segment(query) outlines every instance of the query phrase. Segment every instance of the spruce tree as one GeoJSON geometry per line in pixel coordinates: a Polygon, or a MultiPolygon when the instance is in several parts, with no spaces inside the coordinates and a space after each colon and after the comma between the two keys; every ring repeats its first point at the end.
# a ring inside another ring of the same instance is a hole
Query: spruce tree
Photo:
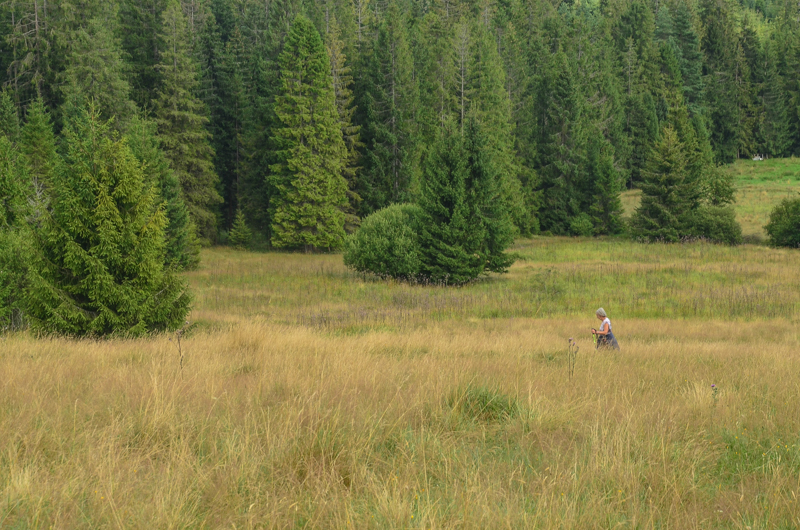
{"type": "Polygon", "coordinates": [[[241,185],[246,165],[245,128],[250,120],[251,105],[249,91],[252,80],[250,76],[248,43],[237,25],[233,30],[231,38],[226,44],[218,70],[218,100],[214,125],[216,152],[216,166],[221,180],[224,202],[223,222],[227,226],[232,222],[239,208],[238,201],[242,193],[241,185]]]}
{"type": "Polygon", "coordinates": [[[358,193],[363,200],[359,212],[365,216],[390,204],[410,200],[412,182],[418,169],[418,149],[417,140],[418,84],[414,78],[414,65],[407,33],[405,19],[395,5],[390,5],[388,14],[378,29],[375,45],[364,60],[363,74],[357,78],[357,91],[359,95],[357,117],[361,127],[361,139],[364,144],[363,168],[358,181],[358,193]]]}
{"type": "Polygon", "coordinates": [[[134,116],[129,122],[126,133],[126,140],[132,152],[142,165],[145,179],[148,184],[156,187],[167,218],[167,224],[165,228],[165,266],[180,269],[194,269],[199,262],[200,245],[196,233],[196,229],[189,215],[180,185],[160,147],[156,123],[139,116],[134,116]]]}
{"type": "Polygon", "coordinates": [[[446,0],[439,5],[439,9],[428,12],[420,22],[420,40],[415,49],[415,68],[419,82],[419,111],[417,116],[420,138],[424,145],[432,145],[436,140],[440,130],[449,117],[456,114],[460,106],[456,96],[458,85],[456,77],[457,69],[454,41],[455,24],[458,19],[453,15],[449,0],[446,0]]]}
{"type": "Polygon", "coordinates": [[[228,235],[228,243],[233,247],[237,249],[246,249],[249,245],[252,239],[252,233],[246,224],[244,216],[241,210],[238,210],[236,214],[234,222],[228,235]]]}
{"type": "Polygon", "coordinates": [[[29,178],[25,169],[25,164],[21,162],[17,149],[6,135],[0,135],[0,229],[8,229],[12,227],[20,227],[23,223],[26,210],[26,203],[31,190],[27,184],[29,178]]]}
{"type": "Polygon", "coordinates": [[[182,324],[189,308],[190,297],[183,282],[170,272],[164,270],[164,231],[167,221],[155,187],[147,183],[140,164],[124,140],[115,139],[107,122],[102,121],[95,109],[88,109],[66,124],[64,135],[65,159],[53,182],[52,210],[35,230],[36,260],[32,262],[27,297],[27,306],[32,323],[37,329],[74,336],[98,336],[116,334],[139,336],[149,332],[176,328],[182,324]]]}
{"type": "Polygon", "coordinates": [[[655,102],[651,94],[646,92],[639,92],[628,97],[626,103],[626,113],[627,117],[625,129],[631,140],[631,154],[628,160],[628,166],[630,173],[630,184],[638,184],[641,180],[641,172],[646,163],[647,154],[658,137],[658,119],[655,102]]]}
{"type": "Polygon", "coordinates": [[[737,38],[730,8],[725,0],[703,0],[703,16],[705,27],[705,33],[702,44],[706,59],[704,67],[704,80],[708,110],[710,137],[716,160],[723,163],[732,162],[738,155],[739,95],[737,85],[735,81],[737,38]]]}
{"type": "Polygon", "coordinates": [[[344,236],[344,208],[347,203],[347,183],[342,174],[347,155],[335,102],[329,59],[319,34],[310,21],[303,16],[297,16],[289,32],[284,49],[280,56],[282,90],[276,99],[275,112],[281,126],[274,131],[273,143],[278,147],[278,161],[272,168],[271,182],[276,192],[272,205],[272,245],[277,248],[330,249],[341,247],[344,236]]]}
{"type": "Polygon", "coordinates": [[[123,127],[136,111],[136,106],[130,98],[131,87],[125,78],[127,68],[123,61],[121,47],[113,33],[115,14],[112,9],[106,8],[107,13],[97,15],[90,19],[86,25],[78,28],[72,36],[64,70],[60,75],[62,85],[61,89],[64,100],[74,103],[81,101],[86,102],[93,101],[102,117],[106,119],[115,118],[115,123],[123,127]]]}
{"type": "Polygon", "coordinates": [[[511,214],[515,225],[524,233],[531,233],[534,223],[531,218],[532,214],[526,207],[526,202],[519,176],[521,171],[514,144],[514,131],[511,113],[511,102],[507,91],[506,78],[496,41],[484,25],[478,24],[472,33],[472,71],[468,80],[468,91],[471,95],[468,114],[479,122],[485,138],[485,144],[490,160],[495,167],[500,179],[499,185],[500,199],[511,214]]]}
{"type": "Polygon", "coordinates": [[[155,115],[158,126],[158,131],[164,151],[181,185],[186,203],[193,220],[205,242],[212,241],[216,235],[216,221],[215,208],[223,201],[217,190],[218,177],[213,166],[214,152],[210,145],[210,135],[206,128],[209,119],[204,115],[204,106],[194,92],[197,87],[197,74],[196,65],[191,56],[190,42],[185,18],[178,0],[171,0],[163,14],[160,41],[162,49],[157,69],[161,77],[155,104],[155,115]]]}
{"type": "Polygon", "coordinates": [[[356,213],[360,205],[361,199],[357,191],[357,180],[359,157],[359,150],[363,145],[360,140],[360,126],[354,124],[354,118],[355,108],[353,104],[354,98],[352,91],[353,80],[344,49],[345,44],[342,39],[341,32],[337,19],[334,15],[330,20],[326,46],[330,61],[336,107],[339,118],[342,135],[347,151],[347,158],[343,168],[343,174],[348,184],[348,206],[345,210],[346,216],[345,224],[348,232],[353,232],[360,222],[356,213]]]}
{"type": "Polygon", "coordinates": [[[240,184],[240,192],[237,198],[250,227],[264,235],[267,240],[271,239],[273,200],[277,192],[270,177],[273,165],[278,162],[279,146],[274,145],[275,131],[283,126],[276,114],[276,99],[281,91],[280,54],[293,21],[301,9],[300,0],[271,0],[269,9],[249,9],[243,14],[241,25],[250,28],[254,36],[251,59],[252,85],[250,116],[246,128],[244,143],[247,154],[244,174],[240,184]],[[257,28],[270,28],[262,32],[257,28]]]}
{"type": "Polygon", "coordinates": [[[570,222],[573,217],[585,212],[583,208],[586,202],[580,191],[585,175],[586,140],[582,112],[582,99],[577,89],[574,77],[565,53],[559,51],[553,58],[553,62],[546,85],[549,96],[542,118],[540,146],[536,151],[540,152],[541,170],[542,208],[540,212],[541,229],[557,235],[567,235],[570,231],[570,222]]]}
{"type": "Polygon", "coordinates": [[[467,120],[464,138],[464,156],[466,160],[465,195],[469,210],[468,228],[483,236],[478,253],[484,265],[484,270],[494,272],[505,272],[515,259],[504,251],[513,243],[517,230],[513,222],[508,206],[508,199],[504,193],[505,176],[503,174],[502,159],[498,165],[498,158],[492,156],[487,135],[476,118],[472,117],[467,120]]]}
{"type": "Polygon", "coordinates": [[[684,96],[690,112],[694,114],[702,114],[705,109],[703,80],[702,75],[703,57],[700,45],[700,39],[696,30],[692,13],[685,0],[678,3],[674,19],[673,34],[679,50],[681,78],[684,96]]]}
{"type": "Polygon", "coordinates": [[[0,92],[0,135],[4,135],[13,143],[18,141],[20,133],[19,117],[17,108],[11,96],[10,91],[6,89],[0,92]]]}
{"type": "Polygon", "coordinates": [[[778,59],[774,43],[768,40],[764,43],[763,56],[760,62],[762,81],[759,88],[760,104],[761,111],[757,129],[759,150],[760,154],[775,157],[783,156],[789,153],[792,143],[789,116],[783,80],[779,73],[778,66],[778,59]]]}
{"type": "Polygon", "coordinates": [[[642,193],[641,202],[634,215],[632,222],[634,235],[652,241],[674,242],[679,240],[683,229],[682,224],[687,214],[691,209],[686,197],[692,193],[687,193],[687,187],[692,185],[687,180],[686,153],[676,131],[668,126],[662,132],[661,137],[651,151],[641,185],[642,193]]]}
{"type": "Polygon", "coordinates": [[[28,213],[28,200],[31,194],[29,178],[16,148],[6,135],[0,135],[0,332],[10,327],[14,328],[22,326],[23,293],[30,253],[25,218],[28,213]]]}
{"type": "Polygon", "coordinates": [[[602,135],[596,134],[590,138],[587,149],[588,171],[592,185],[589,213],[592,222],[594,233],[598,235],[617,234],[622,230],[622,206],[620,196],[622,188],[622,180],[614,165],[613,148],[608,142],[603,141],[602,135]]]}
{"type": "Polygon", "coordinates": [[[138,107],[143,109],[150,108],[159,82],[159,73],[156,68],[161,47],[159,36],[162,21],[161,17],[165,7],[165,0],[149,0],[145,3],[141,0],[120,0],[119,13],[121,44],[123,50],[127,56],[130,69],[128,75],[132,91],[131,95],[138,107]]]}
{"type": "MultiPolygon", "coordinates": [[[[466,186],[468,175],[461,135],[453,121],[447,120],[436,143],[429,152],[424,162],[419,204],[422,210],[421,227],[419,238],[422,256],[422,274],[434,282],[448,284],[461,284],[477,278],[483,271],[491,255],[487,247],[485,257],[480,254],[482,243],[487,240],[486,233],[487,227],[481,223],[472,226],[473,215],[479,215],[470,203],[466,186]]],[[[498,265],[502,268],[502,260],[498,265]]]]}
{"type": "Polygon", "coordinates": [[[51,188],[51,184],[59,160],[56,151],[56,141],[50,116],[42,100],[37,98],[28,108],[25,125],[21,128],[20,141],[20,149],[26,160],[30,175],[36,188],[48,192],[51,188]]]}

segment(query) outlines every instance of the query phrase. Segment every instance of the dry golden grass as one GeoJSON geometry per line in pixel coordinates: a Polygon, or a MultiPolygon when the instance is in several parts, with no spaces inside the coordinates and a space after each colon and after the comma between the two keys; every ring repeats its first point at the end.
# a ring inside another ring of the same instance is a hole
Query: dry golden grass
{"type": "MultiPolygon", "coordinates": [[[[795,528],[800,526],[800,363],[796,311],[771,319],[637,319],[611,313],[622,352],[593,352],[586,330],[595,323],[591,307],[565,309],[565,316],[546,319],[514,316],[522,306],[499,302],[492,307],[513,317],[479,318],[468,306],[494,302],[490,293],[523,284],[534,273],[532,257],[540,256],[541,266],[570,277],[598,266],[567,240],[536,240],[519,248],[530,259],[515,266],[510,277],[456,290],[373,282],[345,272],[336,256],[263,255],[206,250],[202,268],[189,276],[199,296],[193,319],[202,322],[181,342],[186,360],[181,374],[175,341],[164,335],[144,340],[79,341],[17,334],[0,340],[0,528],[690,528],[795,528]],[[337,309],[349,303],[355,315],[374,302],[411,293],[441,309],[404,316],[402,304],[369,328],[367,318],[301,322],[319,306],[337,309]],[[577,337],[580,345],[574,379],[567,380],[567,338],[577,337]]],[[[730,281],[752,277],[753,268],[768,276],[800,262],[798,252],[692,246],[683,255],[679,247],[624,245],[631,261],[638,252],[663,254],[664,266],[704,267],[710,254],[696,255],[703,248],[721,260],[728,256],[730,281]],[[768,253],[760,264],[754,262],[755,251],[768,253]]]]}

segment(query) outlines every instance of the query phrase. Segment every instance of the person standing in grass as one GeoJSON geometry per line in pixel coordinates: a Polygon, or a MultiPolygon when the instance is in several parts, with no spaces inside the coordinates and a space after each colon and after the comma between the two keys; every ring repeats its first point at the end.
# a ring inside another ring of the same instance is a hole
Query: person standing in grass
{"type": "Polygon", "coordinates": [[[594,328],[591,329],[592,333],[596,336],[596,349],[602,349],[611,348],[616,350],[620,349],[618,342],[612,332],[610,319],[607,316],[603,308],[599,308],[596,312],[596,317],[602,321],[600,329],[598,330],[594,328]]]}

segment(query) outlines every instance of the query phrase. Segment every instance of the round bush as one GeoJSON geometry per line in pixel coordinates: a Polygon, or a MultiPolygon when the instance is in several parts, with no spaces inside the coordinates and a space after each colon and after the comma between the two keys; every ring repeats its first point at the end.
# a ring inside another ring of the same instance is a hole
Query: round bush
{"type": "Polygon", "coordinates": [[[570,220],[570,235],[588,237],[594,235],[594,226],[590,217],[587,213],[583,212],[570,220]]]}
{"type": "Polygon", "coordinates": [[[417,278],[421,269],[421,250],[417,235],[421,210],[418,206],[410,204],[399,204],[384,208],[363,219],[359,230],[345,239],[344,262],[347,267],[360,272],[369,272],[382,276],[409,279],[417,278]]]}
{"type": "Polygon", "coordinates": [[[769,241],[772,246],[783,247],[800,248],[800,198],[789,199],[787,198],[774,208],[770,215],[769,223],[764,227],[769,237],[769,241]]]}
{"type": "Polygon", "coordinates": [[[702,206],[691,213],[688,217],[687,235],[691,237],[702,238],[718,243],[737,245],[742,243],[742,234],[741,227],[736,220],[733,208],[728,206],[702,206]]]}

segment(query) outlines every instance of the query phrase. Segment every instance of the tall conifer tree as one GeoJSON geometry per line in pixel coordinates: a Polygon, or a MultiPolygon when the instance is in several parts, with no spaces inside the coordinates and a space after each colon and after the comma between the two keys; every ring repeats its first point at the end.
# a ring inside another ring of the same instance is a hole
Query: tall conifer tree
{"type": "Polygon", "coordinates": [[[680,67],[683,90],[687,105],[691,113],[703,113],[705,108],[702,72],[703,64],[703,57],[700,45],[700,39],[695,29],[693,15],[685,1],[680,1],[677,6],[674,21],[674,37],[680,52],[680,67]]]}
{"type": "Polygon", "coordinates": [[[519,177],[520,172],[519,161],[515,151],[513,123],[511,113],[511,102],[507,91],[506,78],[496,41],[484,24],[478,24],[472,32],[472,67],[467,86],[472,99],[469,108],[469,116],[476,118],[480,125],[485,137],[485,146],[500,179],[499,186],[500,198],[511,214],[515,225],[524,233],[531,233],[534,223],[526,206],[532,202],[530,198],[526,202],[519,177]]]}
{"type": "Polygon", "coordinates": [[[363,168],[359,180],[358,193],[363,200],[360,210],[361,215],[365,215],[396,202],[408,201],[415,173],[418,169],[417,140],[418,85],[414,78],[414,65],[409,43],[405,19],[395,5],[390,5],[388,14],[378,29],[376,42],[364,61],[363,74],[357,81],[357,89],[360,95],[357,111],[358,121],[362,125],[361,138],[364,144],[363,168]]]}
{"type": "Polygon", "coordinates": [[[167,224],[165,228],[165,264],[170,267],[181,269],[193,269],[199,262],[199,243],[196,233],[196,229],[190,217],[179,182],[162,151],[157,134],[157,124],[140,116],[134,116],[129,122],[126,132],[126,140],[133,154],[140,161],[147,184],[155,187],[159,192],[159,198],[163,203],[164,212],[167,218],[167,224]]]}
{"type": "Polygon", "coordinates": [[[191,55],[185,17],[177,0],[171,0],[163,14],[160,38],[161,47],[160,60],[156,67],[161,77],[154,109],[163,148],[172,168],[180,182],[189,211],[201,237],[210,242],[216,235],[216,220],[215,209],[222,200],[216,188],[218,180],[213,164],[214,152],[210,145],[210,135],[206,128],[208,122],[203,104],[194,93],[197,87],[197,70],[191,55]]]}
{"type": "Polygon", "coordinates": [[[686,188],[692,184],[687,182],[686,156],[683,145],[674,129],[667,127],[662,132],[661,137],[650,154],[641,186],[643,193],[641,202],[632,221],[635,235],[651,241],[677,242],[682,232],[682,222],[686,215],[691,210],[689,202],[685,198],[689,195],[686,188]]]}
{"type": "Polygon", "coordinates": [[[22,326],[23,294],[26,283],[27,270],[30,259],[29,240],[26,229],[26,217],[28,213],[28,202],[32,192],[28,174],[15,146],[6,134],[0,134],[0,330],[22,326]]]}
{"type": "Polygon", "coordinates": [[[581,214],[585,199],[579,191],[585,176],[585,133],[582,115],[582,102],[565,52],[559,52],[554,55],[547,86],[550,96],[547,106],[542,117],[540,144],[541,170],[542,207],[540,219],[542,229],[560,235],[569,234],[571,217],[581,214]]]}
{"type": "Polygon", "coordinates": [[[246,166],[245,129],[250,120],[250,91],[252,80],[250,73],[250,53],[247,49],[248,43],[238,26],[233,29],[230,41],[226,43],[219,70],[217,115],[215,122],[216,166],[220,174],[225,204],[223,219],[226,225],[232,223],[239,208],[238,203],[242,190],[240,189],[246,166]]]}
{"type": "Polygon", "coordinates": [[[116,12],[109,7],[105,7],[106,13],[99,14],[90,19],[86,25],[78,28],[72,36],[64,70],[61,74],[63,98],[72,104],[79,101],[88,102],[93,101],[101,115],[106,119],[115,118],[116,123],[123,126],[136,113],[136,106],[130,98],[130,87],[125,78],[126,66],[123,61],[121,47],[113,33],[116,12]]]}
{"type": "Polygon", "coordinates": [[[306,250],[338,248],[343,243],[347,184],[342,174],[347,155],[335,102],[329,59],[319,34],[309,19],[299,15],[292,25],[280,58],[282,90],[276,99],[275,112],[280,124],[274,133],[274,143],[278,148],[278,162],[273,166],[270,180],[275,192],[272,208],[272,245],[279,248],[301,248],[306,250]]]}
{"type": "Polygon", "coordinates": [[[513,257],[504,252],[511,245],[517,232],[508,207],[508,199],[505,195],[503,187],[505,183],[502,168],[497,165],[498,158],[492,156],[487,135],[483,132],[483,128],[474,117],[469,117],[466,125],[464,139],[464,155],[466,159],[465,195],[469,208],[469,229],[483,236],[478,252],[486,271],[497,272],[505,272],[514,261],[513,257]]]}
{"type": "Polygon", "coordinates": [[[354,98],[352,91],[353,80],[344,49],[345,44],[342,40],[341,30],[336,17],[332,15],[328,21],[328,30],[326,46],[330,60],[336,108],[339,118],[342,135],[347,151],[347,158],[343,168],[343,174],[348,184],[348,206],[345,210],[346,216],[346,228],[350,233],[358,226],[359,220],[356,214],[360,205],[361,199],[357,190],[358,184],[357,179],[359,159],[359,150],[363,145],[360,140],[360,126],[354,123],[355,108],[353,104],[354,98]]]}
{"type": "MultiPolygon", "coordinates": [[[[455,122],[451,119],[446,122],[440,133],[440,137],[428,153],[424,162],[419,204],[422,210],[421,231],[419,236],[422,252],[423,274],[435,282],[461,284],[478,277],[482,272],[490,255],[481,256],[480,251],[487,227],[483,223],[471,224],[473,216],[482,214],[471,205],[467,192],[467,164],[465,159],[461,135],[455,122]]],[[[473,178],[473,182],[483,177],[480,173],[473,178]]],[[[486,171],[485,167],[475,169],[486,171]]]]}
{"type": "Polygon", "coordinates": [[[21,151],[25,158],[34,184],[37,188],[45,191],[50,190],[52,181],[59,160],[56,151],[56,141],[50,116],[42,100],[38,99],[29,106],[26,118],[26,122],[21,131],[20,142],[21,151]]]}
{"type": "Polygon", "coordinates": [[[52,209],[36,230],[37,259],[32,263],[27,305],[32,322],[38,329],[77,336],[110,334],[139,335],[158,330],[173,329],[181,325],[188,310],[190,298],[182,281],[164,269],[164,227],[167,221],[159,202],[157,190],[146,182],[141,167],[124,140],[115,140],[95,109],[89,109],[67,124],[65,131],[65,160],[55,178],[52,209]]]}
{"type": "Polygon", "coordinates": [[[20,133],[20,127],[18,110],[12,98],[9,90],[2,90],[0,93],[0,135],[5,135],[13,143],[18,141],[20,133]]]}
{"type": "Polygon", "coordinates": [[[762,56],[760,61],[762,81],[759,88],[760,107],[761,111],[757,129],[758,133],[759,153],[774,157],[783,156],[789,153],[792,145],[791,134],[784,82],[778,70],[778,59],[774,43],[768,40],[764,44],[762,56]]]}

